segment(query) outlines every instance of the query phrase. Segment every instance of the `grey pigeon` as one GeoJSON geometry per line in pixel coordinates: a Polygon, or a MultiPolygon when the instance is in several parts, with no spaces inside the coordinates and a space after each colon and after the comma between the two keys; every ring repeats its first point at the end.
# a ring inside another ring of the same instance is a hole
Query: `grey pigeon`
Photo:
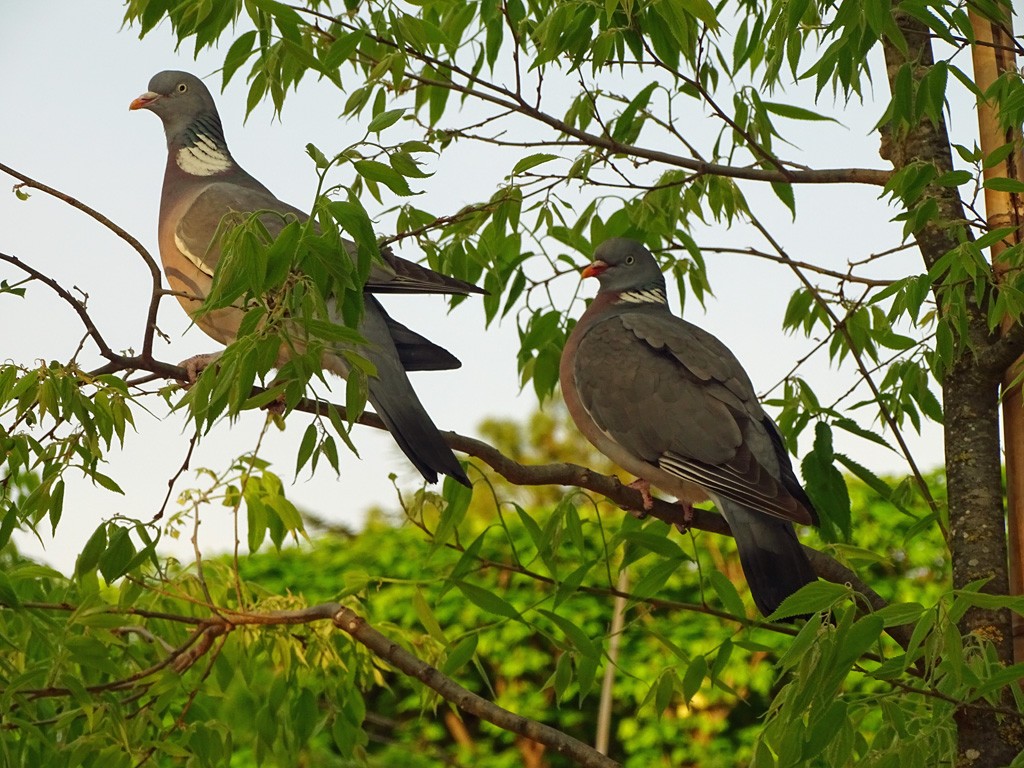
{"type": "MultiPolygon", "coordinates": [[[[214,100],[202,81],[187,72],[165,71],[152,77],[147,91],[130,103],[130,110],[146,109],[155,113],[164,123],[168,152],[159,216],[159,247],[167,279],[183,308],[209,336],[224,344],[233,342],[245,311],[233,306],[194,316],[209,291],[220,254],[218,228],[225,214],[269,211],[260,218],[272,236],[276,236],[290,220],[306,220],[308,214],[281,201],[235,162],[228,149],[214,100]]],[[[358,329],[368,344],[356,350],[376,366],[376,376],[370,377],[368,399],[408,458],[430,483],[442,472],[468,486],[469,480],[417,397],[405,371],[459,368],[460,362],[446,350],[390,318],[372,293],[422,293],[463,294],[482,292],[473,285],[443,275],[400,258],[385,249],[381,263],[374,263],[364,290],[364,314],[358,329]]],[[[323,367],[344,378],[350,367],[342,354],[324,355],[323,367]]],[[[333,309],[340,320],[340,307],[333,309]]]]}
{"type": "Polygon", "coordinates": [[[601,289],[570,334],[560,363],[560,384],[569,412],[583,435],[617,465],[641,479],[646,503],[646,483],[676,496],[686,509],[695,502],[711,499],[732,527],[744,573],[759,611],[768,616],[789,595],[816,578],[791,523],[817,524],[817,513],[795,475],[776,426],[759,405],[750,380],[732,352],[714,336],[671,313],[666,300],[665,280],[653,255],[637,241],[613,238],[600,245],[582,275],[597,277],[601,289]]]}

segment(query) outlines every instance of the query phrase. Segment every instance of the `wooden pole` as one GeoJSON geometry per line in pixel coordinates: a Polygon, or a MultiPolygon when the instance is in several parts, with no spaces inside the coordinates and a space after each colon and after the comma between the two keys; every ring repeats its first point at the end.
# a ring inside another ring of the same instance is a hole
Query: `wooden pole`
{"type": "MultiPolygon", "coordinates": [[[[1024,470],[1024,403],[1020,385],[1011,388],[1012,381],[1021,371],[1021,360],[1007,372],[1004,380],[1002,408],[1007,495],[1007,515],[1010,593],[1016,595],[1024,594],[1024,470]]],[[[1016,71],[1011,10],[1008,3],[1001,3],[1006,17],[999,25],[984,18],[969,4],[969,13],[976,40],[972,48],[975,82],[984,93],[1001,74],[1016,71]]],[[[1023,181],[1019,127],[1001,129],[996,110],[989,101],[978,104],[979,141],[984,157],[1010,142],[1015,147],[1003,161],[984,169],[984,179],[1005,178],[1023,181]]],[[[989,228],[1014,227],[1014,232],[991,247],[992,261],[997,277],[1005,273],[1009,266],[1000,256],[1007,248],[1020,242],[1024,233],[1021,228],[1024,223],[1024,200],[1017,194],[985,189],[985,207],[989,228]]],[[[1017,662],[1024,660],[1024,622],[1019,615],[1013,613],[1014,657],[1017,662]]],[[[1011,318],[1004,323],[1004,329],[1021,319],[1011,318]]]]}

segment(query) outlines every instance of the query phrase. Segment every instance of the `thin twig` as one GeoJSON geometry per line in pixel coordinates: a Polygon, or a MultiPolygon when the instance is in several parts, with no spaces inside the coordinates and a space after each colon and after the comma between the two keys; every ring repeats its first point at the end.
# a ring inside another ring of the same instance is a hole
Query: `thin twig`
{"type": "MultiPolygon", "coordinates": [[[[596,135],[580,129],[526,101],[523,95],[478,76],[450,61],[445,61],[367,30],[346,19],[297,5],[288,5],[296,11],[327,20],[349,31],[359,31],[378,44],[401,52],[411,59],[422,62],[439,71],[446,70],[466,81],[464,85],[454,80],[435,79],[413,71],[406,71],[403,76],[413,82],[432,87],[444,88],[507,110],[512,110],[590,145],[608,150],[612,154],[620,154],[684,168],[703,174],[762,181],[807,184],[851,183],[884,186],[893,174],[889,170],[854,168],[806,170],[776,170],[757,167],[737,167],[706,162],[640,146],[619,142],[607,136],[596,135]]],[[[310,29],[323,36],[333,39],[327,32],[307,22],[310,29]]],[[[367,61],[378,62],[366,56],[367,61]]]]}
{"type": "Polygon", "coordinates": [[[0,170],[22,182],[18,186],[26,186],[43,192],[81,211],[121,238],[139,254],[149,269],[153,286],[153,291],[147,315],[147,322],[142,352],[144,358],[151,357],[156,324],[157,313],[162,277],[160,268],[156,261],[139,240],[101,213],[74,197],[36,180],[0,162],[0,170]]]}
{"type": "Polygon", "coordinates": [[[180,467],[168,481],[168,489],[160,508],[150,522],[156,522],[162,519],[174,487],[176,482],[189,467],[193,452],[199,437],[198,429],[191,437],[189,441],[189,446],[184,459],[180,467]]]}
{"type": "MultiPolygon", "coordinates": [[[[877,385],[871,376],[844,323],[835,313],[831,306],[817,295],[816,289],[799,266],[792,262],[786,251],[774,238],[763,224],[751,212],[750,221],[771,245],[785,262],[789,263],[795,275],[810,290],[821,307],[829,316],[833,322],[833,326],[843,335],[864,381],[870,389],[880,413],[899,445],[900,450],[912,473],[919,491],[931,510],[935,513],[938,524],[942,527],[938,506],[911,451],[895,418],[885,404],[877,385]]],[[[947,532],[943,529],[944,538],[947,532]]]]}
{"type": "Polygon", "coordinates": [[[85,307],[80,301],[53,279],[27,264],[16,256],[0,253],[0,261],[6,262],[28,274],[34,279],[44,284],[53,291],[74,310],[83,324],[89,336],[96,344],[101,355],[108,360],[114,360],[118,358],[104,339],[85,307]]]}

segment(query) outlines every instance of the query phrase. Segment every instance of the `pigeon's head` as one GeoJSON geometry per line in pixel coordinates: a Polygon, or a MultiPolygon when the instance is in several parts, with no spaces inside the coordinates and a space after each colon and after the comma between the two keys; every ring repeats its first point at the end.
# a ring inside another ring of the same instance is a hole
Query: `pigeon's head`
{"type": "Polygon", "coordinates": [[[177,136],[200,116],[211,116],[219,120],[215,104],[209,90],[201,80],[190,73],[169,70],[158,73],[150,80],[147,91],[132,101],[129,110],[147,109],[158,115],[164,124],[168,137],[177,136]]]}
{"type": "Polygon", "coordinates": [[[602,243],[595,249],[593,261],[581,273],[583,277],[596,277],[600,283],[602,292],[617,292],[660,289],[664,291],[664,279],[657,261],[651,252],[640,243],[634,240],[625,238],[613,238],[602,243]]]}

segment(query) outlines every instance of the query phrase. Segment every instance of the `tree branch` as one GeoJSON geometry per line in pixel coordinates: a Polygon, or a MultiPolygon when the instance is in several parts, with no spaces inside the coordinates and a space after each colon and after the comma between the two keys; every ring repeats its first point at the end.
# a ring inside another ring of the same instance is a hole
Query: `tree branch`
{"type": "Polygon", "coordinates": [[[377,631],[362,618],[349,609],[340,605],[333,618],[334,624],[381,658],[385,659],[405,674],[418,680],[461,709],[503,729],[544,745],[584,766],[599,768],[613,768],[620,765],[591,747],[560,731],[507,710],[475,694],[461,686],[377,631]]]}
{"type": "Polygon", "coordinates": [[[55,280],[27,264],[16,256],[0,253],[0,261],[8,263],[24,272],[45,285],[53,291],[74,310],[85,327],[87,334],[96,344],[101,355],[111,361],[115,360],[119,357],[108,345],[83,304],[55,280]]]}
{"type": "MultiPolygon", "coordinates": [[[[621,154],[690,170],[702,174],[759,181],[804,184],[827,184],[848,183],[884,186],[892,175],[889,170],[856,168],[805,170],[777,170],[754,167],[736,167],[707,162],[617,141],[606,135],[598,135],[579,129],[527,102],[521,94],[485,80],[449,61],[444,61],[366,30],[344,19],[298,5],[288,5],[295,11],[328,21],[350,31],[360,31],[379,44],[400,52],[412,59],[441,70],[447,70],[465,79],[468,84],[457,83],[452,80],[437,80],[412,71],[404,71],[404,77],[422,85],[448,89],[523,115],[594,147],[605,149],[612,154],[621,154]]],[[[333,35],[311,23],[307,23],[313,32],[333,40],[333,35]]]]}
{"type": "Polygon", "coordinates": [[[147,314],[147,321],[142,352],[142,357],[151,358],[154,338],[156,331],[156,322],[159,299],[161,294],[162,274],[158,263],[139,240],[101,213],[74,197],[33,179],[22,173],[0,162],[0,171],[21,181],[16,187],[27,187],[39,190],[81,211],[121,238],[138,253],[148,267],[152,279],[153,291],[147,314]]]}

